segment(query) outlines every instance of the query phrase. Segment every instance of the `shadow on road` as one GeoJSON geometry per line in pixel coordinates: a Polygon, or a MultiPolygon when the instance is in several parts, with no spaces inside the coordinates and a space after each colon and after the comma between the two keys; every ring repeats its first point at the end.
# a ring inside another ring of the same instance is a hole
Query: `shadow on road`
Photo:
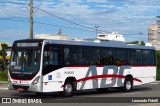
{"type": "MultiPolygon", "coordinates": [[[[88,95],[88,96],[92,96],[93,94],[93,96],[100,95],[104,95],[108,94],[107,95],[111,94],[114,95],[123,93],[123,91],[118,90],[120,89],[114,88],[110,88],[108,89],[100,91],[102,92],[97,92],[97,90],[88,90],[76,91],[74,94],[75,98],[77,95],[78,97],[88,95]]],[[[26,92],[16,92],[18,93],[14,93],[11,95],[15,97],[28,98],[49,98],[47,99],[51,98],[54,99],[54,98],[58,99],[56,98],[62,98],[64,97],[60,94],[62,93],[56,93],[58,92],[52,93],[46,93],[45,95],[41,96],[37,95],[36,93],[26,92]]],[[[153,89],[152,87],[142,86],[137,86],[133,88],[132,92],[136,92],[149,91],[153,89]]]]}

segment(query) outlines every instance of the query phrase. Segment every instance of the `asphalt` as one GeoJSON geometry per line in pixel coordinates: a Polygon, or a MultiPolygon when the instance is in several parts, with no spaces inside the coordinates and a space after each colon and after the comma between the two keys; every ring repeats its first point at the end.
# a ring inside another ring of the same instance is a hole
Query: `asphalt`
{"type": "MultiPolygon", "coordinates": [[[[8,83],[8,81],[0,81],[0,87],[1,89],[1,85],[7,85],[8,83]]],[[[152,82],[151,84],[160,84],[160,81],[154,81],[156,82],[152,82]]]]}
{"type": "MultiPolygon", "coordinates": [[[[49,105],[49,104],[53,106],[76,106],[74,105],[81,106],[98,106],[96,105],[103,106],[140,106],[159,106],[160,104],[160,103],[123,103],[94,103],[94,102],[98,102],[99,99],[97,98],[103,99],[104,97],[107,98],[107,97],[112,98],[113,96],[113,100],[116,97],[120,97],[119,99],[128,97],[126,98],[133,97],[131,98],[144,97],[148,97],[150,98],[157,97],[155,98],[160,97],[160,81],[157,81],[150,84],[147,84],[135,87],[134,88],[132,92],[121,92],[115,89],[107,91],[101,93],[91,90],[79,92],[75,92],[75,95],[71,98],[66,98],[61,96],[60,94],[56,93],[51,93],[47,94],[44,96],[39,96],[34,93],[24,92],[20,92],[13,90],[4,89],[0,89],[0,97],[10,97],[17,98],[15,97],[23,98],[25,98],[24,97],[29,99],[36,98],[36,97],[42,99],[46,100],[47,102],[47,104],[42,104],[45,105],[49,105]],[[85,101],[89,101],[88,100],[92,101],[93,103],[85,103],[85,101]],[[74,101],[76,103],[71,103],[74,101]],[[78,104],[79,103],[81,104],[78,104]]],[[[7,83],[2,83],[1,82],[0,87],[6,87],[7,83]]],[[[41,105],[39,104],[37,105],[39,106],[41,105]]],[[[14,104],[11,105],[14,106],[14,104]]],[[[34,104],[35,106],[36,106],[36,104],[34,104]]]]}

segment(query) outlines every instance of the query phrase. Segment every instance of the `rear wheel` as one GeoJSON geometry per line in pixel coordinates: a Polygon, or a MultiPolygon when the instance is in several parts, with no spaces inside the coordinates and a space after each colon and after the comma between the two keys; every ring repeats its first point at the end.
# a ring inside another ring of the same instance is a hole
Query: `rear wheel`
{"type": "Polygon", "coordinates": [[[64,85],[63,91],[63,95],[66,97],[68,97],[73,96],[74,86],[73,87],[73,82],[71,81],[66,81],[64,85]]]}
{"type": "Polygon", "coordinates": [[[132,90],[133,84],[133,79],[131,78],[125,78],[124,84],[124,88],[123,88],[125,92],[130,92],[132,90]]]}

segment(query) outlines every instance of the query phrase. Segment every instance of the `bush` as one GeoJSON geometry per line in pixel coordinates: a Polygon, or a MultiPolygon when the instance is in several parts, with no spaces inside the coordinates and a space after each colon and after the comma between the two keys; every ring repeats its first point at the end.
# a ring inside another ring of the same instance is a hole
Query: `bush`
{"type": "Polygon", "coordinates": [[[0,81],[7,81],[8,79],[8,71],[6,69],[4,72],[0,71],[0,81]]]}
{"type": "Polygon", "coordinates": [[[160,68],[157,68],[157,80],[160,80],[160,68]]]}
{"type": "Polygon", "coordinates": [[[156,53],[157,65],[157,80],[160,80],[160,51],[157,51],[156,53]]]}

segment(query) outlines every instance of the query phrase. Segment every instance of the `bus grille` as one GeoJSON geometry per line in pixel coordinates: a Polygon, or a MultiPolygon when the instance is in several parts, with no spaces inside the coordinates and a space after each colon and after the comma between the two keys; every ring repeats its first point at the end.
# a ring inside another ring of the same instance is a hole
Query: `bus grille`
{"type": "Polygon", "coordinates": [[[15,90],[16,88],[16,90],[20,88],[21,88],[25,91],[27,91],[29,88],[29,86],[24,86],[12,85],[15,90]]]}

